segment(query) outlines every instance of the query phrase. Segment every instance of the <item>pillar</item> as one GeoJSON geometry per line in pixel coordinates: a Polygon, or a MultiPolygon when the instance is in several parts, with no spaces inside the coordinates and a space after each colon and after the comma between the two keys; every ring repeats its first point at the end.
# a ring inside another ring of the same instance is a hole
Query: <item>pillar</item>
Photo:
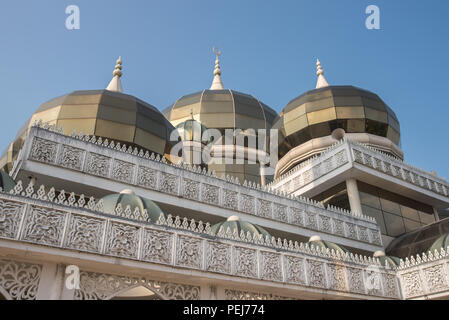
{"type": "Polygon", "coordinates": [[[435,221],[439,221],[440,220],[438,212],[434,206],[433,209],[434,213],[435,221]]]}
{"type": "Polygon", "coordinates": [[[351,210],[353,212],[358,214],[362,214],[362,210],[359,191],[358,192],[357,182],[355,179],[351,178],[352,179],[347,179],[346,182],[347,192],[350,204],[351,210]]]}

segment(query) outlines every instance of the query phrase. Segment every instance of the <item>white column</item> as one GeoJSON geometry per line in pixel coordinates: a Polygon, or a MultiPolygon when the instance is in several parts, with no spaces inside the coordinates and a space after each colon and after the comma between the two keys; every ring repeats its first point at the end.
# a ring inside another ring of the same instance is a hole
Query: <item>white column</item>
{"type": "Polygon", "coordinates": [[[63,286],[64,274],[64,270],[63,266],[55,263],[44,263],[39,283],[39,285],[36,297],[37,300],[59,300],[61,297],[61,293],[63,286]]]}
{"type": "Polygon", "coordinates": [[[351,178],[351,179],[346,180],[346,184],[349,201],[350,203],[351,211],[355,213],[362,214],[362,210],[359,192],[358,189],[356,180],[351,178]]]}
{"type": "Polygon", "coordinates": [[[433,207],[434,214],[435,218],[435,221],[439,221],[440,220],[437,210],[433,207]]]}

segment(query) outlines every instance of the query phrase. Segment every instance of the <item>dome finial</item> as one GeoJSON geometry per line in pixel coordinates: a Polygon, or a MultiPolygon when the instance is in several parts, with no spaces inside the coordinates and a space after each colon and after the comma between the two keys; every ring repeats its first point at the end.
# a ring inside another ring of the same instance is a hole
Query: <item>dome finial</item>
{"type": "Polygon", "coordinates": [[[214,77],[210,90],[222,90],[224,89],[223,84],[221,78],[221,73],[219,56],[221,55],[221,51],[215,49],[217,48],[213,47],[213,51],[216,56],[214,72],[214,77]]]}
{"type": "Polygon", "coordinates": [[[320,62],[318,58],[316,63],[317,67],[317,76],[318,76],[316,88],[321,88],[329,86],[329,85],[324,76],[324,72],[320,62]]]}
{"type": "Polygon", "coordinates": [[[110,82],[106,89],[106,90],[119,92],[123,92],[123,88],[122,87],[120,78],[122,75],[122,62],[121,55],[117,60],[115,68],[113,72],[113,78],[110,82]]]}

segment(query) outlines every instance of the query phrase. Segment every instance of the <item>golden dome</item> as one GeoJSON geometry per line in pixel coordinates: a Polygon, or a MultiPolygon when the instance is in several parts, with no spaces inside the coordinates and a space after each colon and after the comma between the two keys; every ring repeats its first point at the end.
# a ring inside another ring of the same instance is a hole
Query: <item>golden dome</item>
{"type": "MultiPolygon", "coordinates": [[[[250,95],[227,89],[216,89],[212,90],[204,90],[199,92],[184,96],[163,111],[168,120],[175,126],[193,118],[204,126],[209,129],[218,129],[224,137],[225,129],[242,129],[242,135],[254,135],[246,129],[254,129],[257,136],[257,129],[271,129],[274,120],[277,114],[274,110],[254,97],[250,95]]],[[[261,180],[261,169],[259,164],[226,164],[208,164],[209,170],[215,170],[218,177],[229,174],[231,176],[236,177],[241,181],[246,180],[264,184],[261,180]]],[[[266,136],[269,137],[269,131],[266,136]]],[[[224,142],[220,140],[219,144],[224,142]]]]}
{"type": "Polygon", "coordinates": [[[42,121],[58,128],[62,126],[64,134],[69,135],[74,131],[89,135],[93,135],[129,145],[140,147],[159,154],[168,156],[171,147],[175,142],[169,142],[170,134],[174,128],[166,118],[153,106],[133,96],[119,92],[104,90],[89,90],[85,91],[77,91],[51,100],[41,105],[38,109],[19,131],[14,141],[9,147],[6,153],[2,155],[0,166],[8,165],[8,170],[23,144],[26,135],[34,121],[42,121]]]}
{"type": "Polygon", "coordinates": [[[335,129],[339,128],[344,129],[346,133],[366,133],[386,138],[396,145],[400,143],[400,127],[399,122],[393,110],[384,103],[379,96],[371,92],[351,86],[328,86],[309,91],[292,100],[283,110],[273,124],[273,129],[280,129],[279,146],[279,154],[281,158],[291,149],[315,138],[330,136],[335,129]]]}
{"type": "Polygon", "coordinates": [[[252,96],[232,90],[225,89],[223,90],[205,90],[182,97],[163,111],[168,120],[175,126],[182,122],[186,121],[192,117],[208,128],[223,129],[270,129],[277,113],[268,106],[252,96]]]}

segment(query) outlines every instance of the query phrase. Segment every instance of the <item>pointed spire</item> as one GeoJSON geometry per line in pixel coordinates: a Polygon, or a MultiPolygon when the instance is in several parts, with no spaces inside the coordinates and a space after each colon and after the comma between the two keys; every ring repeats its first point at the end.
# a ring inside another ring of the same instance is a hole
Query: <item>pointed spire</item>
{"type": "Polygon", "coordinates": [[[106,90],[119,92],[123,92],[123,87],[122,87],[120,78],[122,75],[122,62],[121,55],[117,60],[115,68],[113,72],[113,78],[110,82],[106,89],[106,90]]]}
{"type": "Polygon", "coordinates": [[[321,66],[319,59],[318,58],[316,63],[317,67],[317,76],[318,76],[316,88],[321,88],[329,86],[329,85],[324,76],[324,72],[321,66]]]}
{"type": "Polygon", "coordinates": [[[221,51],[220,50],[216,50],[214,46],[213,49],[213,51],[216,56],[214,73],[214,77],[210,90],[222,90],[224,89],[223,84],[221,78],[221,73],[219,57],[221,55],[221,51]]]}

